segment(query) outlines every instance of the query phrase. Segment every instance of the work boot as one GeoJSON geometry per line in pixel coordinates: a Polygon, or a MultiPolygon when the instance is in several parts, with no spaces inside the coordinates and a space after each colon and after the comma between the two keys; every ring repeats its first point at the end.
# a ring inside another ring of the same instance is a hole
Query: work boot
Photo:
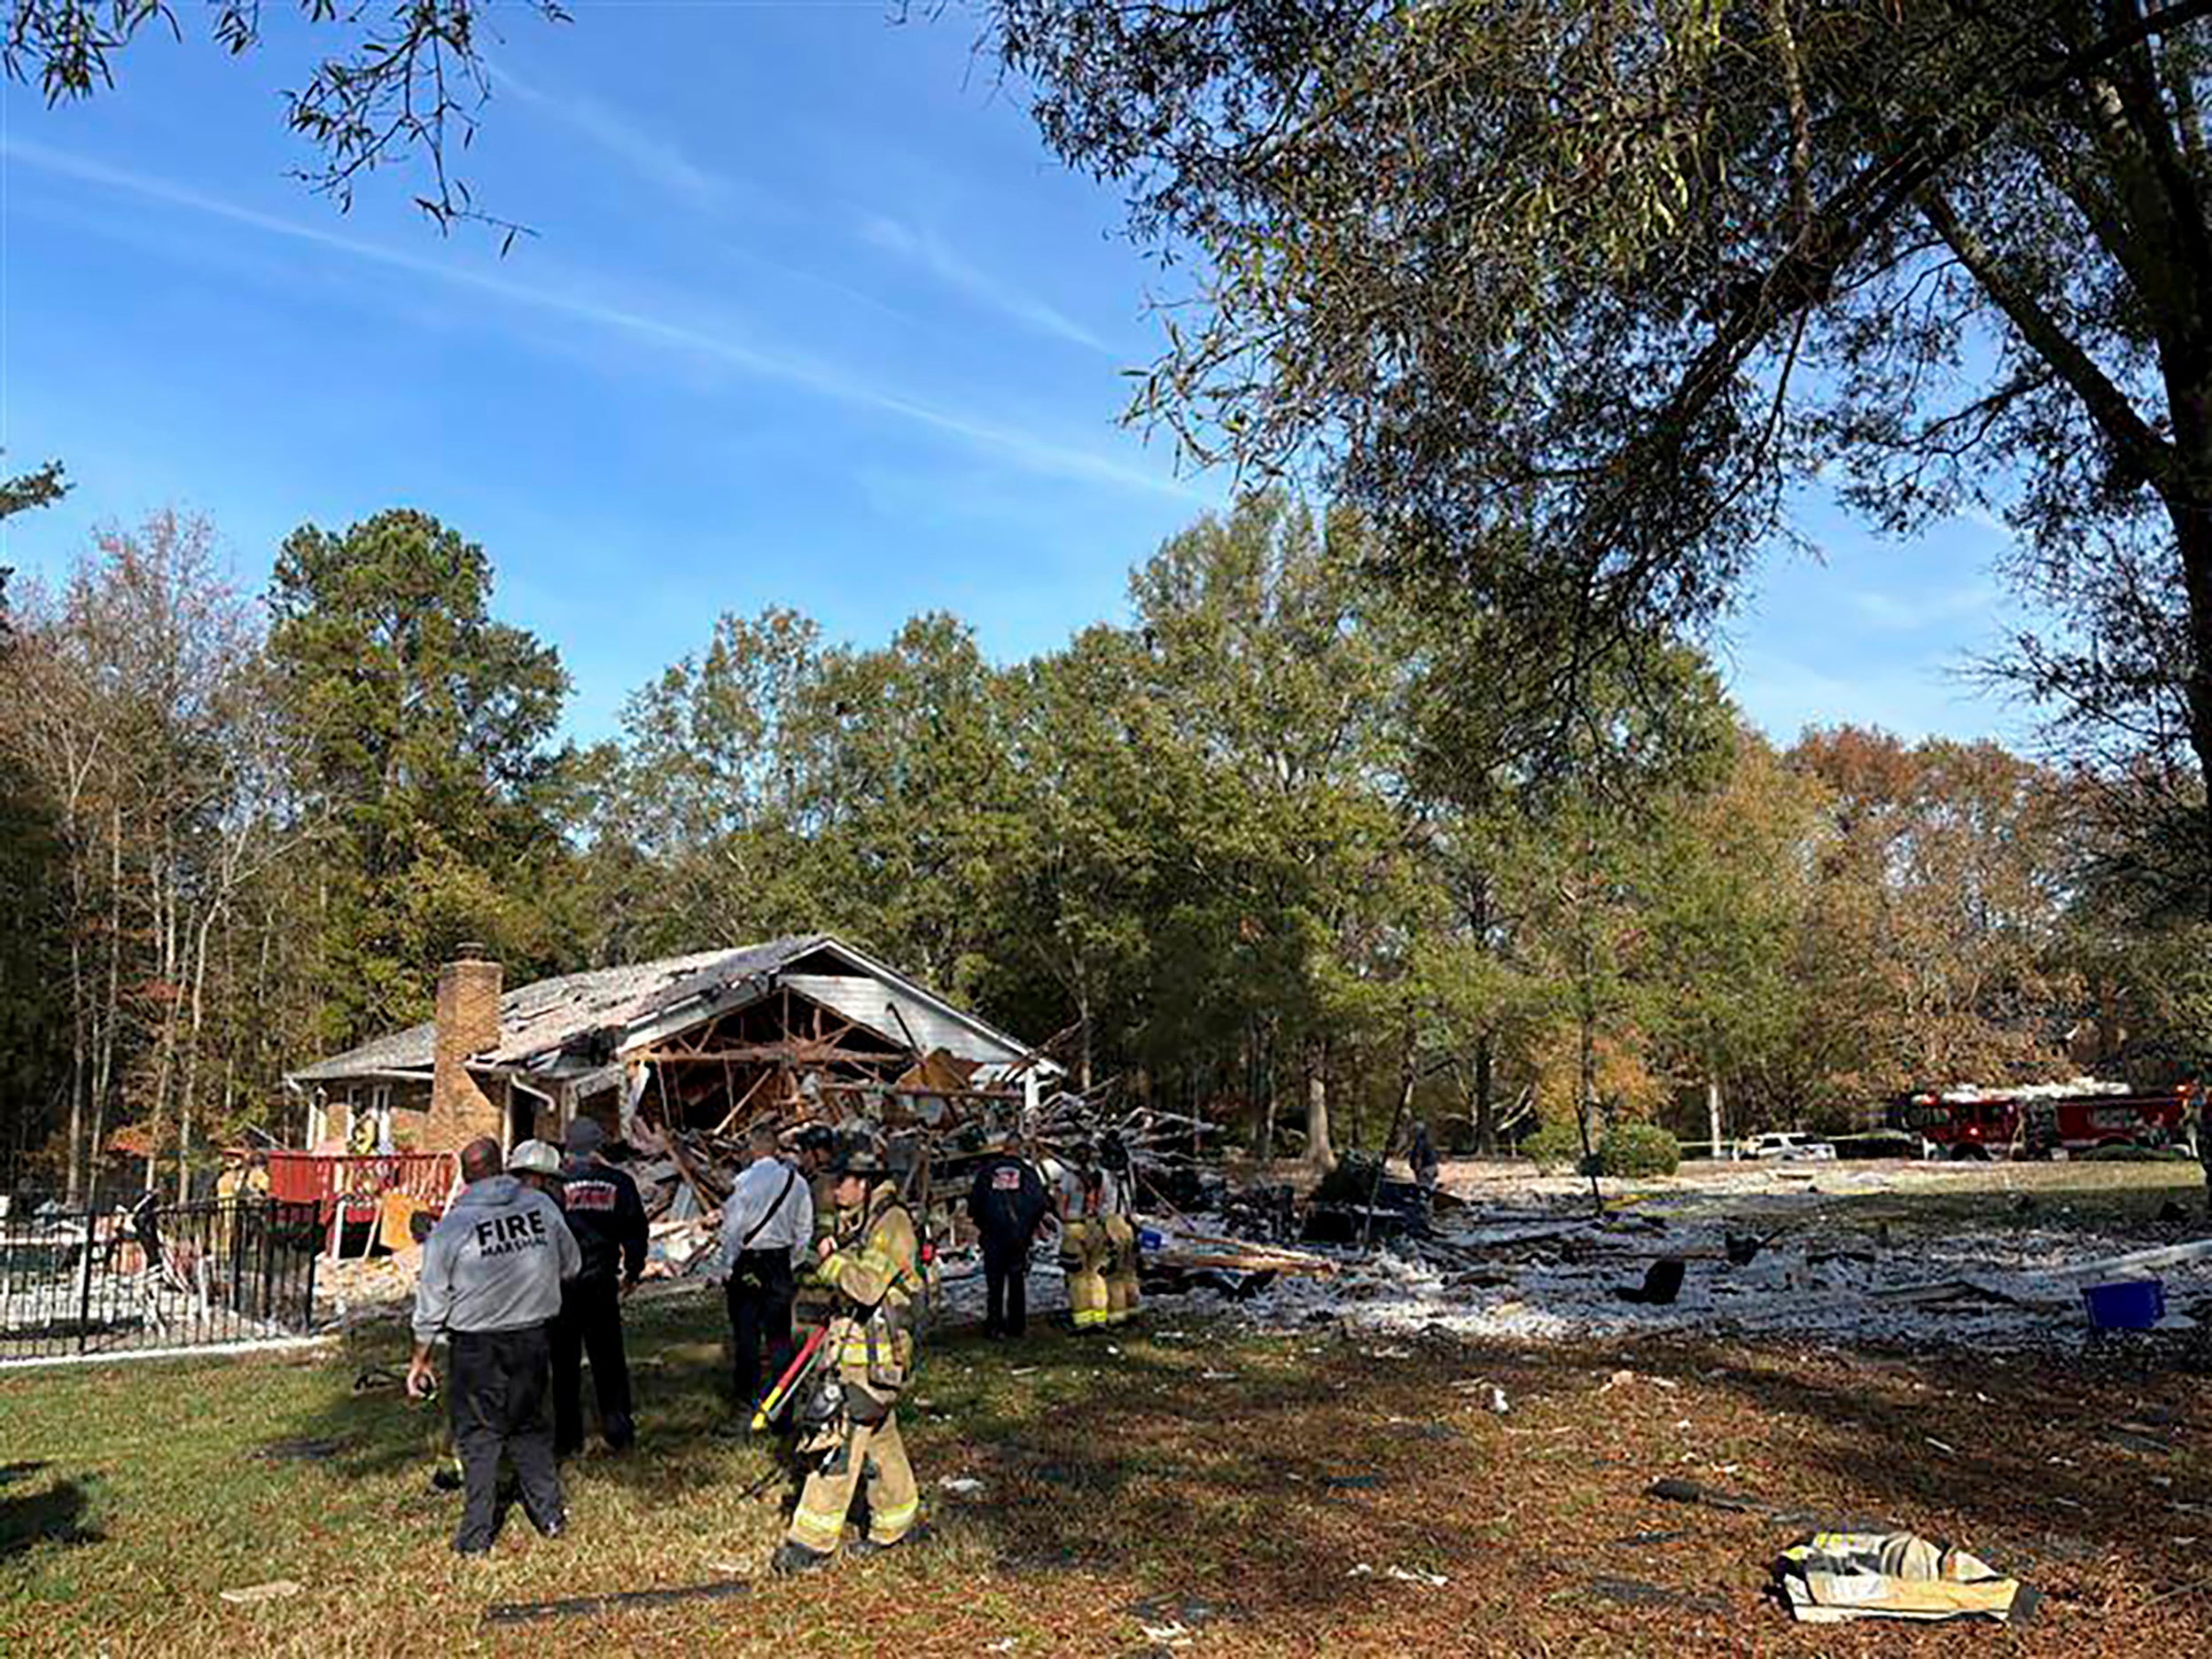
{"type": "Polygon", "coordinates": [[[899,1538],[889,1542],[880,1542],[864,1536],[855,1539],[845,1546],[847,1554],[856,1558],[864,1559],[909,1545],[918,1544],[926,1540],[929,1531],[925,1525],[917,1523],[899,1538]]]}
{"type": "Polygon", "coordinates": [[[833,1558],[830,1554],[816,1551],[791,1540],[785,1540],[775,1551],[769,1563],[771,1572],[779,1576],[795,1576],[819,1569],[828,1565],[833,1558]]]}

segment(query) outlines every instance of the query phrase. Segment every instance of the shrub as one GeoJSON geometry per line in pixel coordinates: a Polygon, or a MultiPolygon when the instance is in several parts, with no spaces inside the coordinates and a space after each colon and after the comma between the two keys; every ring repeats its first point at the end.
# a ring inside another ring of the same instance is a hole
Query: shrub
{"type": "Polygon", "coordinates": [[[1631,1122],[1616,1124],[1608,1130],[1597,1150],[1601,1173],[1615,1177],[1643,1177],[1675,1174],[1681,1158],[1678,1137],[1662,1127],[1647,1123],[1631,1122]]]}
{"type": "Polygon", "coordinates": [[[2152,1148],[2129,1143],[2116,1143],[2100,1146],[2076,1156],[2086,1161],[2101,1162],[2195,1162],[2193,1157],[2184,1149],[2170,1147],[2152,1148]]]}
{"type": "Polygon", "coordinates": [[[1546,1170],[1562,1166],[1572,1168],[1578,1164],[1582,1157],[1582,1142],[1579,1128],[1573,1118],[1554,1118],[1543,1124],[1519,1144],[1522,1153],[1546,1170]]]}

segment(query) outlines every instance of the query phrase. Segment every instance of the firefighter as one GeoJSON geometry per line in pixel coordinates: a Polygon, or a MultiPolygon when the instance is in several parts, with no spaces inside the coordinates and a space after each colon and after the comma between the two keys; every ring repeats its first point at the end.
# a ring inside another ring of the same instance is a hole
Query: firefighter
{"type": "Polygon", "coordinates": [[[566,1132],[561,1203],[581,1255],[581,1270],[563,1286],[561,1314],[551,1330],[556,1456],[567,1457],[582,1450],[581,1365],[588,1354],[601,1433],[611,1452],[627,1451],[635,1439],[632,1397],[623,1334],[621,1299],[637,1283],[647,1257],[648,1221],[641,1197],[632,1178],[600,1157],[605,1131],[589,1117],[578,1117],[566,1132]]]}
{"type": "Polygon", "coordinates": [[[1092,1145],[1084,1141],[1072,1149],[1073,1164],[1060,1165],[1054,1202],[1061,1229],[1060,1261],[1065,1279],[1073,1326],[1079,1332],[1093,1329],[1107,1322],[1109,1297],[1104,1276],[1109,1244],[1101,1213],[1103,1185],[1092,1145]]]}
{"type": "Polygon", "coordinates": [[[1134,1181],[1133,1164],[1118,1135],[1110,1132],[1101,1145],[1099,1229],[1103,1237],[1102,1262],[1105,1324],[1125,1323],[1137,1310],[1140,1301],[1138,1247],[1134,1225],[1134,1181]]]}
{"type": "Polygon", "coordinates": [[[243,1219],[267,1213],[258,1208],[269,1198],[270,1179],[264,1153],[235,1146],[225,1149],[215,1187],[218,1217],[216,1241],[218,1256],[228,1266],[245,1258],[256,1235],[253,1227],[240,1226],[243,1219]]]}
{"type": "Polygon", "coordinates": [[[977,1167],[968,1199],[969,1214],[978,1228],[986,1281],[985,1336],[1021,1337],[1025,1331],[1026,1283],[1031,1248],[1048,1204],[1044,1184],[1035,1167],[1011,1144],[983,1160],[977,1167]]]}
{"type": "Polygon", "coordinates": [[[437,1389],[432,1346],[440,1334],[450,1339],[450,1423],[464,1484],[463,1510],[452,1547],[463,1556],[487,1554],[492,1546],[496,1521],[497,1477],[502,1452],[513,1463],[525,1513],[542,1536],[558,1537],[566,1525],[547,1406],[550,1366],[549,1326],[560,1311],[561,1282],[579,1271],[582,1257],[557,1203],[540,1186],[558,1177],[559,1155],[547,1143],[530,1140],[515,1149],[511,1173],[502,1173],[498,1143],[487,1138],[471,1143],[459,1157],[465,1188],[424,1243],[413,1320],[415,1345],[405,1382],[410,1398],[425,1398],[437,1389]]]}
{"type": "Polygon", "coordinates": [[[770,1562],[777,1574],[800,1573],[826,1565],[838,1552],[856,1495],[865,1501],[869,1517],[865,1535],[848,1547],[856,1556],[879,1553],[913,1536],[919,1497],[899,1431],[895,1404],[913,1372],[915,1356],[911,1317],[924,1281],[915,1228],[884,1169],[868,1153],[848,1153],[834,1165],[834,1198],[840,1212],[857,1212],[857,1226],[822,1247],[820,1276],[839,1298],[827,1331],[822,1380],[801,1421],[808,1434],[799,1451],[813,1461],[783,1540],[770,1562]]]}

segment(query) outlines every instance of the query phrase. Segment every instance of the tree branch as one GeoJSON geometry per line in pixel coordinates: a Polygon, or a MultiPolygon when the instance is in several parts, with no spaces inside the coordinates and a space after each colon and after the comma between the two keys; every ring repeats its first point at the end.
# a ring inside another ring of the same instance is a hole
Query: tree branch
{"type": "Polygon", "coordinates": [[[2021,336],[2081,399],[2095,424],[2123,459],[2164,494],[2176,477],[2176,457],[2171,446],[2146,423],[2128,398],[2046,310],[2013,278],[1977,236],[1959,221],[1938,191],[1931,187],[1920,193],[1920,210],[2021,336]]]}

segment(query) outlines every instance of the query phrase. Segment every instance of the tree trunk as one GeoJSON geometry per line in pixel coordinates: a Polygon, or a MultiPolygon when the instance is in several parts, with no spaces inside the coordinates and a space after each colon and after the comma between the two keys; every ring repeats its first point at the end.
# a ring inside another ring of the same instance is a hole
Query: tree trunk
{"type": "Polygon", "coordinates": [[[1706,1085],[1707,1110],[1709,1121],[1709,1137],[1711,1143],[1713,1158],[1717,1162],[1725,1157],[1723,1149],[1724,1133],[1722,1092],[1717,1075],[1709,1076],[1706,1085]]]}
{"type": "Polygon", "coordinates": [[[1328,1070],[1329,1048],[1325,1040],[1320,1048],[1318,1062],[1310,1068],[1307,1078],[1307,1160],[1319,1172],[1325,1174],[1335,1167],[1336,1160],[1331,1139],[1328,1070]]]}
{"type": "Polygon", "coordinates": [[[1601,1213],[1602,1203],[1593,1143],[1593,1122],[1595,1107],[1595,1070],[1594,1039],[1595,1016],[1593,953],[1587,932],[1587,919],[1584,918],[1579,931],[1577,985],[1578,1061],[1577,1110],[1583,1154],[1588,1166],[1593,1207],[1601,1213]]]}
{"type": "MultiPolygon", "coordinates": [[[[161,987],[162,1007],[153,1084],[146,1190],[154,1191],[160,1144],[167,1124],[171,1086],[175,1071],[179,1011],[182,1004],[182,955],[177,939],[177,899],[174,856],[156,861],[150,855],[148,874],[154,900],[156,931],[160,943],[156,983],[161,987]]],[[[169,837],[165,828],[160,844],[166,851],[169,837]]],[[[180,1178],[183,1153],[179,1148],[180,1178]]]]}
{"type": "MultiPolygon", "coordinates": [[[[2188,611],[2190,661],[2185,696],[2190,742],[2207,794],[2200,815],[2200,863],[2194,876],[2199,887],[2198,900],[2207,919],[2212,919],[2212,500],[2177,501],[2169,495],[2166,504],[2175,527],[2188,611]]],[[[2186,444],[2191,427],[2198,427],[2200,440],[2212,429],[2212,412],[2199,409],[2193,420],[2181,417],[2186,401],[2177,408],[2177,438],[2186,444]]],[[[2202,441],[2190,448],[2200,453],[2212,448],[2212,441],[2202,441]]]]}
{"type": "MultiPolygon", "coordinates": [[[[1358,1069],[1356,1080],[1351,1087],[1349,1100],[1351,1117],[1349,1146],[1356,1149],[1364,1146],[1364,1129],[1367,1087],[1372,1080],[1365,1066],[1358,1069]]],[[[1387,1141],[1382,1149],[1383,1157],[1388,1157],[1389,1147],[1387,1141]]]]}
{"type": "Polygon", "coordinates": [[[1477,1040],[1475,1056],[1474,1131],[1477,1153],[1485,1157],[1496,1156],[1498,1137],[1494,1087],[1494,1048],[1492,1035],[1485,1032],[1477,1040]]]}
{"type": "Polygon", "coordinates": [[[120,1006],[121,962],[122,951],[121,812],[119,805],[111,808],[110,887],[107,911],[107,978],[103,1008],[95,1032],[94,1089],[90,1152],[92,1181],[97,1188],[113,1079],[120,1006]]]}
{"type": "Polygon", "coordinates": [[[189,1203],[188,1160],[194,1124],[194,1112],[204,1022],[204,990],[209,932],[220,912],[212,907],[199,923],[195,947],[190,1018],[183,1061],[179,1108],[179,1148],[177,1174],[177,1203],[189,1203]]]}
{"type": "Polygon", "coordinates": [[[1250,1079],[1255,1098],[1255,1157],[1263,1165],[1273,1160],[1278,1102],[1272,1030],[1265,1021],[1253,1023],[1250,1079]]]}
{"type": "Polygon", "coordinates": [[[1077,975],[1077,995],[1079,1032],[1079,1089],[1087,1094],[1094,1085],[1094,1039],[1091,1000],[1087,986],[1087,979],[1079,965],[1077,975]]]}
{"type": "Polygon", "coordinates": [[[83,1141],[89,1080],[87,1047],[87,1013],[82,940],[83,919],[82,904],[77,904],[71,920],[70,962],[71,1041],[70,1098],[66,1163],[66,1190],[69,1203],[74,1207],[80,1203],[83,1191],[83,1141]]]}

